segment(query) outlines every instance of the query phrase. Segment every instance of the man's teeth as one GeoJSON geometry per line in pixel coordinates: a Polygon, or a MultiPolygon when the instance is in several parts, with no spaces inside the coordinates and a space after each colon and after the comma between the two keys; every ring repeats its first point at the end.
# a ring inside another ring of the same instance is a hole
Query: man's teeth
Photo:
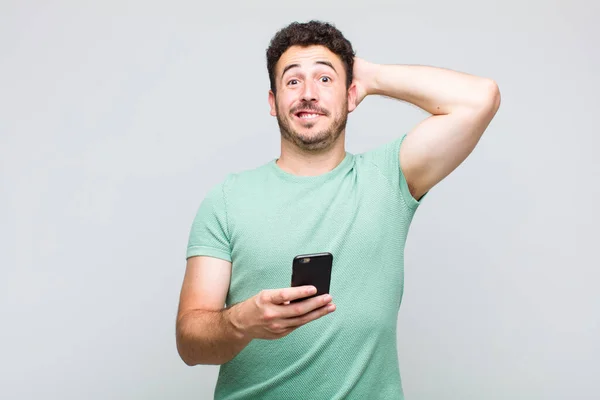
{"type": "Polygon", "coordinates": [[[305,119],[314,118],[320,115],[318,114],[309,114],[303,113],[302,115],[301,113],[299,117],[305,119]]]}

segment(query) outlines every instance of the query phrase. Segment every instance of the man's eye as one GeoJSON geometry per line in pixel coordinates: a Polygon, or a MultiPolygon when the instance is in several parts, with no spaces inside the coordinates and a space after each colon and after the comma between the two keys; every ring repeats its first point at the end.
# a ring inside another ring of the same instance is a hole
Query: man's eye
{"type": "Polygon", "coordinates": [[[288,85],[292,84],[296,84],[298,81],[295,79],[293,79],[289,81],[288,84],[288,85]]]}
{"type": "Polygon", "coordinates": [[[324,76],[320,79],[324,82],[326,82],[326,83],[331,81],[331,79],[329,77],[325,76],[324,76]]]}

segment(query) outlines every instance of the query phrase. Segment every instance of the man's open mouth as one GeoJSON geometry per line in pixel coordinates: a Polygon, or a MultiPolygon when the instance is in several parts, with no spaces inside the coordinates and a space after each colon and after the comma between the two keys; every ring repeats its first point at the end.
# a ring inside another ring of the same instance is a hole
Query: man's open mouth
{"type": "Polygon", "coordinates": [[[296,113],[296,116],[301,119],[306,120],[315,119],[322,115],[323,114],[311,112],[298,112],[300,113],[296,113]]]}

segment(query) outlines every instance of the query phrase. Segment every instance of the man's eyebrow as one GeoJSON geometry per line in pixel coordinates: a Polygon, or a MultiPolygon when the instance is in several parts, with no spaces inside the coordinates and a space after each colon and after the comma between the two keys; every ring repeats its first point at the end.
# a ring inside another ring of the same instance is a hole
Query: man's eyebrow
{"type": "Polygon", "coordinates": [[[301,66],[298,64],[289,64],[291,65],[287,65],[282,72],[281,77],[283,77],[287,71],[293,68],[301,66]]]}
{"type": "Polygon", "coordinates": [[[316,64],[320,64],[328,66],[332,69],[333,69],[333,71],[337,73],[337,72],[332,64],[328,61],[317,61],[316,64]]]}
{"type": "MultiPolygon", "coordinates": [[[[337,72],[332,64],[328,61],[316,61],[315,64],[319,64],[327,66],[334,70],[335,71],[337,75],[337,72]]],[[[287,71],[293,68],[301,66],[298,64],[289,64],[291,65],[287,65],[282,72],[281,76],[283,77],[287,71]]]]}

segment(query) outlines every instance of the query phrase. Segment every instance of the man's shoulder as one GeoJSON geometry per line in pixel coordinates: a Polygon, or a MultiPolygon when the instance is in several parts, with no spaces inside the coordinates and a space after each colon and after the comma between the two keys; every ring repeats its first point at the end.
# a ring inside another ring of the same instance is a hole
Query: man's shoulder
{"type": "Polygon", "coordinates": [[[361,153],[357,153],[355,157],[357,161],[368,162],[377,162],[382,158],[386,159],[392,156],[398,157],[399,153],[399,149],[402,142],[405,136],[401,136],[392,140],[388,140],[382,143],[375,144],[366,150],[361,153]]]}
{"type": "Polygon", "coordinates": [[[213,186],[213,190],[221,190],[226,194],[232,191],[246,191],[255,189],[263,183],[269,174],[271,161],[269,161],[258,166],[236,171],[229,172],[213,186]]]}

